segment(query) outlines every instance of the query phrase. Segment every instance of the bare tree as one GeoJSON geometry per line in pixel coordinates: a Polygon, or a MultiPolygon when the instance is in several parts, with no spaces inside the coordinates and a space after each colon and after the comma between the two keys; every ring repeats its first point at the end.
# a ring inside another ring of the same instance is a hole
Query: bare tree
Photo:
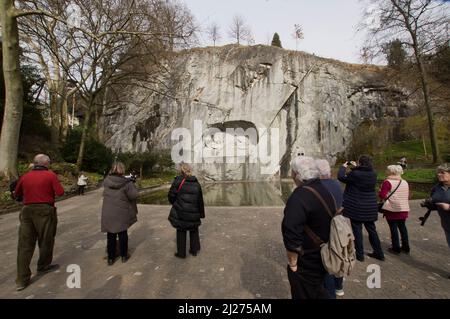
{"type": "Polygon", "coordinates": [[[448,41],[448,35],[449,13],[448,5],[441,1],[431,0],[369,0],[369,5],[362,22],[360,23],[359,30],[367,30],[369,34],[364,50],[365,54],[371,52],[372,56],[379,56],[383,54],[383,49],[391,42],[397,39],[407,50],[412,57],[420,79],[426,113],[428,118],[429,131],[434,163],[440,161],[440,155],[437,141],[434,117],[430,97],[428,78],[424,62],[424,56],[435,51],[437,47],[448,41]]]}
{"type": "Polygon", "coordinates": [[[75,63],[73,68],[69,70],[69,77],[74,81],[78,81],[80,93],[84,101],[84,121],[77,163],[77,167],[81,166],[84,155],[84,148],[90,127],[94,122],[98,132],[98,128],[100,124],[99,115],[105,110],[108,97],[108,92],[119,86],[130,88],[138,79],[143,81],[152,74],[143,61],[149,55],[155,56],[154,62],[160,58],[162,53],[189,45],[196,34],[192,16],[189,17],[184,7],[179,7],[170,2],[154,1],[126,1],[106,0],[101,4],[93,3],[87,6],[85,0],[76,0],[82,12],[89,12],[83,16],[83,26],[92,34],[96,34],[98,39],[93,38],[81,32],[76,47],[79,51],[77,56],[82,56],[85,52],[89,52],[86,56],[75,63]]]}
{"type": "Polygon", "coordinates": [[[214,22],[207,27],[206,32],[209,39],[209,40],[213,41],[213,45],[215,46],[217,41],[219,41],[221,38],[220,32],[220,28],[218,24],[214,22]]]}
{"type": "Polygon", "coordinates": [[[247,44],[249,45],[253,45],[257,42],[256,41],[254,37],[253,34],[250,34],[247,38],[247,44]]]}
{"type": "MultiPolygon", "coordinates": [[[[57,71],[53,74],[63,74],[64,78],[59,78],[57,82],[66,84],[66,80],[76,84],[76,88],[85,101],[85,116],[82,137],[77,163],[80,167],[84,154],[84,147],[92,115],[97,117],[98,113],[97,103],[102,93],[106,94],[108,86],[130,76],[122,70],[136,56],[130,52],[139,52],[142,56],[142,48],[151,43],[157,50],[165,51],[188,45],[195,37],[195,28],[194,21],[188,10],[174,1],[152,0],[106,0],[98,1],[90,0],[54,1],[62,8],[70,2],[75,4],[79,9],[80,26],[71,25],[62,12],[53,12],[47,1],[21,1],[17,8],[12,0],[0,0],[0,13],[2,29],[3,62],[5,78],[6,99],[0,144],[0,174],[10,179],[17,176],[17,158],[18,144],[23,108],[23,89],[21,80],[19,56],[20,52],[17,19],[37,15],[44,19],[40,25],[36,23],[35,28],[44,27],[53,31],[41,39],[48,39],[41,48],[34,43],[36,58],[40,53],[44,62],[50,60],[50,68],[61,68],[62,72],[57,71]],[[180,9],[180,16],[170,14],[180,9]],[[63,56],[70,57],[64,64],[63,56]],[[53,36],[61,37],[54,42],[53,36]]],[[[34,39],[30,39],[30,48],[34,39]]]]}
{"type": "Polygon", "coordinates": [[[172,51],[176,49],[189,47],[194,43],[198,42],[196,34],[198,30],[194,17],[186,5],[176,0],[143,0],[136,3],[136,4],[143,12],[147,12],[146,19],[151,24],[150,26],[156,34],[159,34],[158,41],[170,51],[172,51]]]}
{"type": "Polygon", "coordinates": [[[235,15],[231,24],[228,31],[228,35],[232,38],[235,39],[237,44],[240,44],[241,41],[245,41],[250,40],[248,39],[252,37],[250,27],[246,25],[245,19],[241,16],[239,15],[235,15]]]}
{"type": "MultiPolygon", "coordinates": [[[[77,91],[78,87],[69,87],[67,72],[79,57],[74,57],[74,43],[73,39],[75,30],[70,24],[59,23],[54,19],[40,15],[29,15],[21,19],[19,26],[20,36],[25,57],[33,63],[38,65],[45,79],[46,85],[49,95],[51,139],[52,144],[56,146],[65,141],[68,131],[68,104],[67,99],[77,91]]],[[[20,4],[20,8],[24,10],[43,9],[69,22],[71,13],[67,9],[70,5],[69,1],[65,1],[47,0],[48,1],[31,1],[20,4]]]]}
{"type": "Polygon", "coordinates": [[[298,42],[303,39],[304,39],[304,35],[303,28],[298,24],[294,24],[294,33],[292,35],[296,42],[296,51],[298,48],[298,42]]]}

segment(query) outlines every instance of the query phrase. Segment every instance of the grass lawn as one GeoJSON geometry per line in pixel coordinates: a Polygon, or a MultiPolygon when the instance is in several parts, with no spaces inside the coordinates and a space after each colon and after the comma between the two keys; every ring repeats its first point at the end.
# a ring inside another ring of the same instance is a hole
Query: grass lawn
{"type": "Polygon", "coordinates": [[[165,172],[163,173],[155,174],[152,176],[141,179],[138,179],[137,183],[138,187],[142,188],[146,188],[150,187],[157,186],[164,184],[168,184],[172,182],[174,178],[177,174],[176,172],[165,172]]]}
{"type": "MultiPolygon", "coordinates": [[[[377,154],[374,155],[374,162],[376,166],[383,164],[387,165],[392,164],[396,164],[402,156],[406,156],[410,168],[434,168],[437,166],[431,163],[432,161],[431,144],[427,141],[425,144],[427,152],[427,157],[425,154],[422,140],[410,140],[408,141],[397,142],[388,146],[377,154]]],[[[450,158],[450,145],[443,141],[439,145],[440,152],[443,159],[448,161],[450,158]]]]}
{"type": "MultiPolygon", "coordinates": [[[[409,182],[426,183],[431,183],[433,184],[437,182],[436,177],[436,170],[431,168],[425,168],[421,169],[417,168],[418,169],[406,169],[403,175],[402,174],[402,178],[409,182]]],[[[378,176],[378,180],[384,180],[386,177],[386,172],[381,169],[377,170],[378,176]]]]}

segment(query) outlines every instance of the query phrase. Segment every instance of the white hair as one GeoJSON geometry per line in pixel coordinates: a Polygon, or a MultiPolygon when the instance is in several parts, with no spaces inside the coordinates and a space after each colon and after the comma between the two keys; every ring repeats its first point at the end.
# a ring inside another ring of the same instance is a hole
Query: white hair
{"type": "Polygon", "coordinates": [[[291,165],[291,169],[295,175],[295,179],[302,182],[308,180],[318,178],[320,174],[315,161],[313,158],[305,156],[297,156],[292,160],[291,165]]]}
{"type": "Polygon", "coordinates": [[[316,161],[316,165],[319,171],[320,177],[329,178],[331,177],[331,170],[330,165],[328,161],[324,159],[317,159],[316,161]]]}
{"type": "Polygon", "coordinates": [[[398,165],[389,165],[388,167],[387,165],[387,170],[390,174],[394,175],[398,175],[399,176],[403,174],[403,170],[402,166],[398,165]]]}
{"type": "Polygon", "coordinates": [[[42,166],[46,166],[50,165],[50,159],[48,155],[44,154],[39,154],[35,156],[33,161],[34,163],[34,165],[42,166]]]}

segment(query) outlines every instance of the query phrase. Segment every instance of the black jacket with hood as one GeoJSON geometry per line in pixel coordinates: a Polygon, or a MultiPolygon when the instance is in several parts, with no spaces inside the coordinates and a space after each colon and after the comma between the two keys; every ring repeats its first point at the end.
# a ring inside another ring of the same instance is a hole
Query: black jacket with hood
{"type": "Polygon", "coordinates": [[[178,192],[178,190],[184,178],[183,176],[177,176],[174,180],[168,194],[168,200],[173,205],[169,216],[169,220],[174,228],[185,230],[189,230],[198,227],[201,223],[200,219],[205,218],[205,214],[203,198],[201,186],[195,176],[190,176],[185,179],[185,181],[178,192]]]}

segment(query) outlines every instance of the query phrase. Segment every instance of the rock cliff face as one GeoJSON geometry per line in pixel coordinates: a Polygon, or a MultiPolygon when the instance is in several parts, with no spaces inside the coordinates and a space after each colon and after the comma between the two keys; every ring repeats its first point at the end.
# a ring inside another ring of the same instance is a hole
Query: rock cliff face
{"type": "MultiPolygon", "coordinates": [[[[142,152],[148,150],[172,150],[180,138],[175,135],[177,141],[171,140],[173,129],[186,128],[192,133],[190,147],[184,147],[184,155],[204,162],[195,164],[196,174],[212,180],[251,180],[266,179],[278,174],[288,176],[291,158],[299,153],[317,157],[327,158],[333,164],[338,153],[344,152],[352,140],[352,132],[363,120],[380,118],[386,116],[403,117],[414,111],[414,105],[410,105],[401,89],[385,87],[382,69],[377,67],[348,64],[303,53],[265,46],[243,47],[239,45],[211,48],[195,49],[179,53],[167,66],[167,73],[160,78],[160,83],[152,89],[141,87],[125,94],[127,102],[106,111],[104,115],[106,144],[116,151],[142,152]],[[230,129],[242,128],[244,133],[235,130],[233,134],[239,135],[235,149],[248,152],[235,155],[231,154],[230,129]],[[268,146],[272,161],[254,156],[263,144],[268,146]],[[194,132],[194,121],[202,121],[203,132],[194,132]],[[216,132],[206,132],[206,128],[214,128],[216,132]],[[256,131],[256,138],[247,135],[256,131]],[[270,145],[270,138],[276,138],[270,145]]],[[[185,142],[190,138],[182,137],[185,142]]]]}

